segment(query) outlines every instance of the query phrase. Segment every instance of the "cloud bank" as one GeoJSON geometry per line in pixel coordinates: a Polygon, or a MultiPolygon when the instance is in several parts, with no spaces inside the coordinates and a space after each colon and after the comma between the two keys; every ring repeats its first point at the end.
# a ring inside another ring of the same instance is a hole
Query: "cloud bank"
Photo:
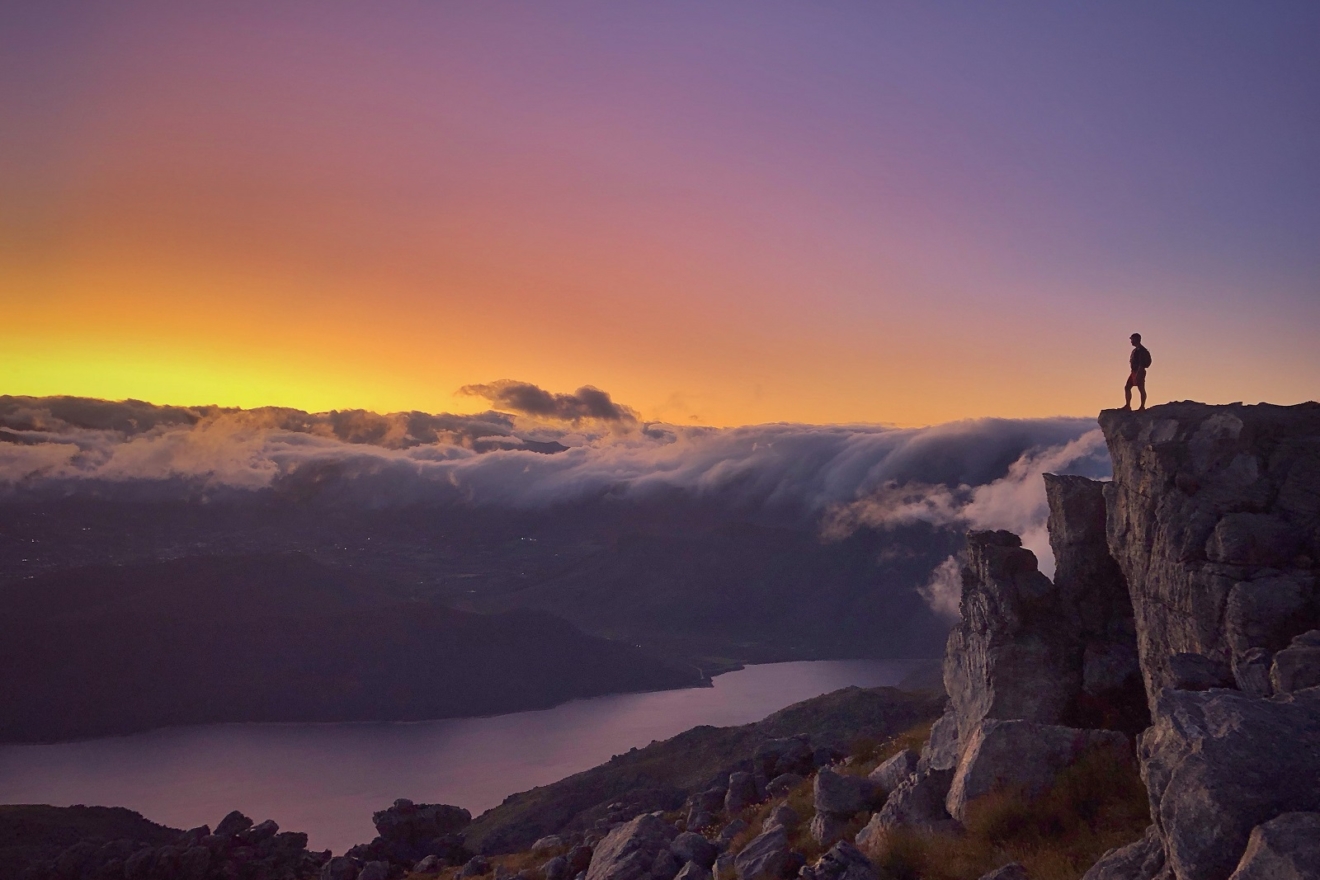
{"type": "MultiPolygon", "coordinates": [[[[717,501],[736,511],[811,519],[826,538],[840,538],[859,528],[893,528],[919,521],[949,528],[1005,528],[1018,532],[1050,572],[1043,471],[1108,476],[1109,462],[1100,433],[1090,419],[973,420],[915,430],[863,425],[770,424],[721,429],[638,422],[632,411],[593,388],[555,395],[524,383],[494,383],[473,391],[513,411],[466,415],[348,411],[315,414],[280,408],[158,407],[136,401],[112,402],[72,398],[0,397],[0,493],[12,496],[86,491],[184,493],[189,497],[260,491],[313,492],[371,506],[458,502],[532,510],[592,499],[643,500],[677,492],[717,501]]],[[[949,562],[924,587],[931,606],[948,612],[957,569],[949,562]]]]}

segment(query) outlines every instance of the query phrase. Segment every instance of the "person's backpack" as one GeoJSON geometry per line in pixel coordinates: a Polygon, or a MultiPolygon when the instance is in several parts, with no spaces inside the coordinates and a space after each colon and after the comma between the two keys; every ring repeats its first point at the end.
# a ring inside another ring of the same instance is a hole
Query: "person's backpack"
{"type": "Polygon", "coordinates": [[[1140,350],[1139,361],[1142,369],[1146,369],[1149,368],[1152,362],[1152,357],[1148,349],[1143,348],[1140,350]]]}

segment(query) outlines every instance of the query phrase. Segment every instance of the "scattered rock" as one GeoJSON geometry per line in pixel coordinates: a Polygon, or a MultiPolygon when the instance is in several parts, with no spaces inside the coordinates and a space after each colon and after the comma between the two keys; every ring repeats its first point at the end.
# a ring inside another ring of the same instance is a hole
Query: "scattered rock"
{"type": "Polygon", "coordinates": [[[564,841],[561,836],[553,835],[549,835],[540,838],[533,843],[531,848],[532,854],[543,854],[553,850],[559,849],[564,846],[564,841]]]}
{"type": "Polygon", "coordinates": [[[413,873],[437,873],[443,866],[437,855],[429,855],[416,863],[413,867],[413,873]]]}
{"type": "Polygon", "coordinates": [[[959,738],[958,715],[951,705],[933,725],[930,736],[924,745],[918,765],[918,771],[923,772],[931,770],[951,770],[956,767],[959,756],[959,738]]]}
{"type": "Polygon", "coordinates": [[[767,740],[757,746],[753,755],[753,765],[756,771],[768,779],[788,773],[803,775],[809,774],[813,769],[813,751],[809,738],[804,736],[767,740]]]}
{"type": "Polygon", "coordinates": [[[490,872],[491,867],[487,858],[481,855],[475,855],[465,863],[460,874],[461,877],[467,878],[484,875],[490,872]]]}
{"type": "Polygon", "coordinates": [[[641,880],[649,876],[659,854],[667,851],[673,831],[658,815],[649,813],[641,815],[611,831],[594,851],[590,866],[587,871],[587,880],[641,880]]]}
{"type": "Polygon", "coordinates": [[[682,868],[684,861],[669,849],[664,849],[657,854],[651,868],[650,875],[653,880],[671,880],[682,868]]]}
{"type": "Polygon", "coordinates": [[[904,781],[916,772],[920,759],[920,754],[912,750],[906,749],[888,759],[869,774],[868,779],[887,794],[896,789],[900,783],[904,781]]]}
{"type": "Polygon", "coordinates": [[[878,880],[878,874],[868,858],[854,845],[846,841],[839,841],[809,869],[814,880],[878,880]]]}
{"type": "Polygon", "coordinates": [[[829,846],[843,837],[846,828],[847,820],[834,814],[823,812],[817,812],[813,817],[809,826],[809,836],[818,844],[822,846],[829,846]]]}
{"type": "Polygon", "coordinates": [[[801,819],[797,812],[786,804],[779,804],[769,814],[763,824],[762,831],[768,831],[776,828],[780,828],[790,831],[800,824],[801,819]]]}
{"type": "Polygon", "coordinates": [[[1163,845],[1157,828],[1152,824],[1141,839],[1125,846],[1109,850],[1088,871],[1081,880],[1154,880],[1162,871],[1165,865],[1163,845]]]}
{"type": "Polygon", "coordinates": [[[364,864],[360,872],[358,873],[357,880],[388,880],[390,872],[390,866],[389,862],[381,860],[382,861],[371,861],[364,864]]]}
{"type": "Polygon", "coordinates": [[[216,827],[214,835],[220,838],[229,838],[252,827],[254,822],[239,811],[235,810],[226,815],[216,827]]]}
{"type": "Polygon", "coordinates": [[[572,848],[567,855],[568,869],[568,874],[573,877],[587,870],[592,860],[593,852],[592,847],[587,845],[579,845],[572,848]]]}
{"type": "Polygon", "coordinates": [[[1283,814],[1253,829],[1245,852],[1237,868],[1228,880],[1320,880],[1320,813],[1293,813],[1283,814]]]}
{"type": "Polygon", "coordinates": [[[732,841],[736,837],[749,827],[749,823],[740,818],[736,818],[729,822],[721,832],[717,839],[717,845],[724,846],[728,846],[732,841]]]}
{"type": "Polygon", "coordinates": [[[699,834],[691,832],[686,832],[678,835],[670,845],[669,849],[680,859],[680,863],[694,862],[704,868],[709,868],[713,865],[718,854],[718,849],[715,845],[699,834]]]}
{"type": "Polygon", "coordinates": [[[783,877],[790,862],[788,838],[787,833],[781,829],[761,833],[751,840],[734,858],[734,867],[739,880],[778,880],[783,877]]]}
{"type": "Polygon", "coordinates": [[[688,862],[679,872],[673,880],[712,880],[712,872],[709,867],[704,867],[694,862],[688,862]]]}
{"type": "Polygon", "coordinates": [[[1271,678],[1272,657],[1264,648],[1251,648],[1240,655],[1235,655],[1232,662],[1233,677],[1238,689],[1251,696],[1265,697],[1274,693],[1271,678]]]}
{"type": "Polygon", "coordinates": [[[546,880],[566,880],[570,875],[568,861],[565,857],[561,855],[550,859],[541,866],[541,873],[546,880]]]}
{"type": "Polygon", "coordinates": [[[341,856],[331,858],[323,867],[321,873],[321,880],[356,880],[359,875],[359,867],[355,860],[341,856]]]}
{"type": "Polygon", "coordinates": [[[874,814],[868,824],[858,836],[859,843],[865,843],[878,831],[893,828],[907,827],[926,830],[930,830],[946,826],[950,818],[945,805],[955,771],[951,769],[920,772],[901,783],[889,796],[880,810],[874,814]]]}
{"type": "Polygon", "coordinates": [[[745,808],[758,802],[760,798],[753,775],[746,772],[735,772],[730,775],[729,784],[724,803],[724,808],[727,814],[732,815],[739,813],[745,808]]]}
{"type": "Polygon", "coordinates": [[[1277,693],[1288,693],[1320,685],[1320,630],[1311,630],[1293,639],[1289,646],[1275,654],[1270,672],[1270,681],[1273,691],[1277,693]]]}
{"type": "Polygon", "coordinates": [[[840,774],[827,767],[823,767],[818,771],[813,784],[813,795],[815,809],[819,815],[823,813],[843,818],[847,818],[868,807],[875,794],[875,784],[862,777],[840,774]]]}
{"type": "Polygon", "coordinates": [[[786,795],[804,781],[805,777],[795,773],[784,773],[773,778],[766,786],[766,794],[771,797],[782,797],[786,795]]]}

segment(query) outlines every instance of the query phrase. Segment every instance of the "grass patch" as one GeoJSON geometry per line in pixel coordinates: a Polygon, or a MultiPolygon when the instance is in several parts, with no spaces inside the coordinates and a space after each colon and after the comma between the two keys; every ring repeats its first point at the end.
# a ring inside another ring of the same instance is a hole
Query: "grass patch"
{"type": "Polygon", "coordinates": [[[1052,789],[1038,798],[1027,798],[1019,791],[1000,790],[971,804],[964,836],[932,835],[903,830],[890,832],[878,844],[873,857],[878,866],[900,880],[975,880],[985,873],[1010,862],[1021,862],[1034,880],[1078,880],[1106,850],[1139,839],[1150,822],[1147,797],[1134,760],[1103,749],[1091,752],[1059,775],[1052,789]]]}

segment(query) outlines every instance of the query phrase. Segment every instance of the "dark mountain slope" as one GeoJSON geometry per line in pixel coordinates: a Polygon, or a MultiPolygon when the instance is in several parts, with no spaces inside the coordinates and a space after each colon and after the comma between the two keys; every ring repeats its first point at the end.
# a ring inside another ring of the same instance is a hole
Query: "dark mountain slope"
{"type": "Polygon", "coordinates": [[[670,667],[627,645],[584,634],[566,622],[544,613],[475,614],[416,599],[399,598],[367,577],[328,568],[298,553],[231,557],[200,557],[123,566],[94,566],[8,583],[0,592],[0,736],[7,741],[89,737],[180,724],[243,721],[407,720],[497,713],[549,706],[572,698],[614,692],[678,687],[700,683],[695,670],[670,667]]]}

